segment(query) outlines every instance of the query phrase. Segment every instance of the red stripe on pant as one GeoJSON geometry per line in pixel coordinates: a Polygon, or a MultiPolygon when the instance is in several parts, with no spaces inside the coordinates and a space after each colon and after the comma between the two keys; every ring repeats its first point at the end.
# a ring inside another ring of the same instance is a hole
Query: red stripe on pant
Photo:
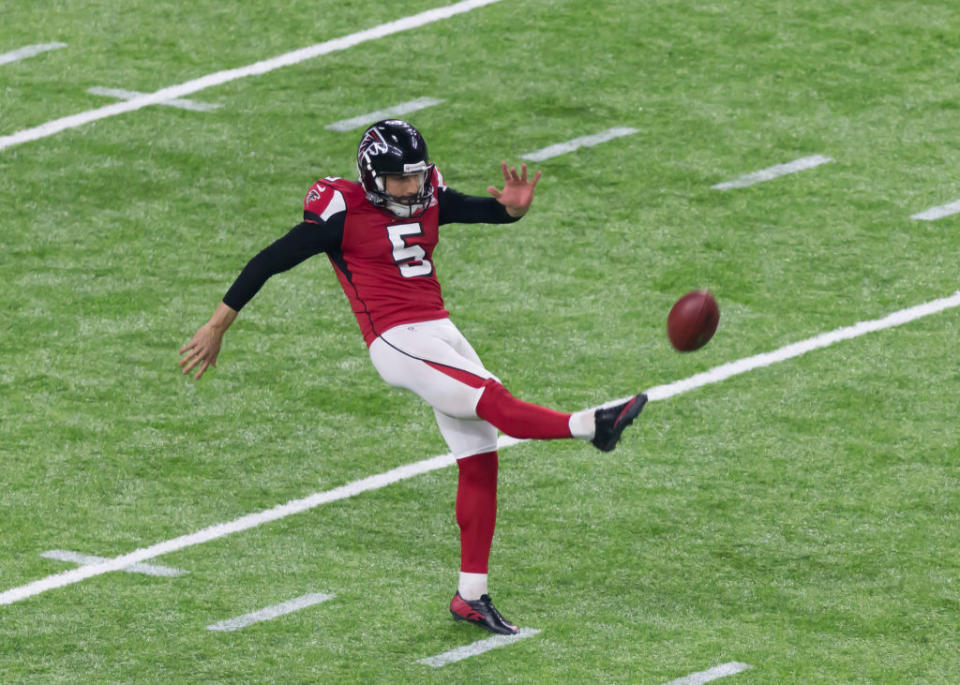
{"type": "Polygon", "coordinates": [[[498,454],[494,451],[475,455],[458,460],[459,475],[456,505],[456,517],[461,533],[461,571],[468,573],[487,573],[490,552],[495,527],[497,507],[497,486],[498,454]]]}
{"type": "Polygon", "coordinates": [[[477,388],[482,387],[486,379],[459,368],[442,364],[428,360],[424,360],[427,365],[471,387],[477,388]]]}

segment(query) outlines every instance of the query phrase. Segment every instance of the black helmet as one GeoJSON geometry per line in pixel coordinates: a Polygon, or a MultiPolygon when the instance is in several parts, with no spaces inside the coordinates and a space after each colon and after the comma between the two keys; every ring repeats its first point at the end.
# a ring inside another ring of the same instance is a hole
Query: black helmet
{"type": "Polygon", "coordinates": [[[362,137],[358,148],[357,161],[360,182],[366,191],[366,199],[373,205],[383,208],[400,217],[406,218],[417,216],[428,208],[433,193],[432,176],[434,165],[429,162],[426,144],[420,133],[411,125],[401,120],[392,119],[378,122],[367,128],[362,137]],[[396,197],[386,192],[383,175],[419,175],[421,180],[418,193],[412,197],[396,197]]]}

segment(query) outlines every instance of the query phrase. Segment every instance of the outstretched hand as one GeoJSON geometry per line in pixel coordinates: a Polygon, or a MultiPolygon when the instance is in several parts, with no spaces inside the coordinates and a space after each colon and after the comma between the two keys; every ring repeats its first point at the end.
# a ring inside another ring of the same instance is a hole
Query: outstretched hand
{"type": "Polygon", "coordinates": [[[180,348],[179,352],[182,356],[179,365],[183,374],[187,374],[199,365],[198,369],[194,376],[194,380],[199,380],[210,366],[215,366],[221,347],[223,335],[230,326],[237,316],[238,312],[221,300],[211,318],[207,323],[200,327],[189,342],[180,348]]]}
{"type": "Polygon", "coordinates": [[[527,213],[532,202],[535,186],[541,176],[541,172],[537,171],[532,181],[528,181],[526,164],[521,164],[521,171],[519,175],[514,167],[508,168],[506,162],[501,162],[501,166],[505,183],[502,191],[493,186],[488,186],[487,190],[500,204],[504,205],[508,214],[513,217],[520,217],[527,213]]]}
{"type": "Polygon", "coordinates": [[[199,380],[210,366],[216,366],[216,362],[222,343],[222,332],[205,323],[196,333],[190,341],[178,350],[182,357],[179,363],[183,374],[187,374],[199,365],[199,368],[194,376],[194,380],[199,380]]]}

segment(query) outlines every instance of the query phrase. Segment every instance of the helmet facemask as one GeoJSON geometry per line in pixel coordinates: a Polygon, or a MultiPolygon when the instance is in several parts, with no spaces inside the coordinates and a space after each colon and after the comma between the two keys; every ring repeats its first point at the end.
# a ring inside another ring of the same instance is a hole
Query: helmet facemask
{"type": "Polygon", "coordinates": [[[433,165],[421,164],[422,168],[416,171],[399,175],[404,178],[413,177],[417,178],[417,191],[413,194],[401,196],[395,196],[387,191],[387,177],[393,175],[378,174],[375,179],[384,202],[383,207],[400,218],[408,218],[416,216],[423,212],[429,205],[432,195],[432,186],[430,179],[433,165]]]}

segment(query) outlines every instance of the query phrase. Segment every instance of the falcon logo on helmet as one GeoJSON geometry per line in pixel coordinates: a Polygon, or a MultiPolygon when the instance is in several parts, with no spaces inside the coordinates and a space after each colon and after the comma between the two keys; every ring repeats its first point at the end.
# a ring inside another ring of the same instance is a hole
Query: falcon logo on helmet
{"type": "Polygon", "coordinates": [[[370,203],[386,210],[401,218],[409,218],[419,216],[429,207],[433,193],[432,174],[434,166],[429,160],[426,144],[421,134],[411,125],[401,120],[383,120],[372,125],[364,132],[358,148],[357,161],[360,182],[370,203]],[[386,175],[417,176],[419,180],[419,191],[414,195],[399,197],[387,193],[384,179],[386,175]]]}

